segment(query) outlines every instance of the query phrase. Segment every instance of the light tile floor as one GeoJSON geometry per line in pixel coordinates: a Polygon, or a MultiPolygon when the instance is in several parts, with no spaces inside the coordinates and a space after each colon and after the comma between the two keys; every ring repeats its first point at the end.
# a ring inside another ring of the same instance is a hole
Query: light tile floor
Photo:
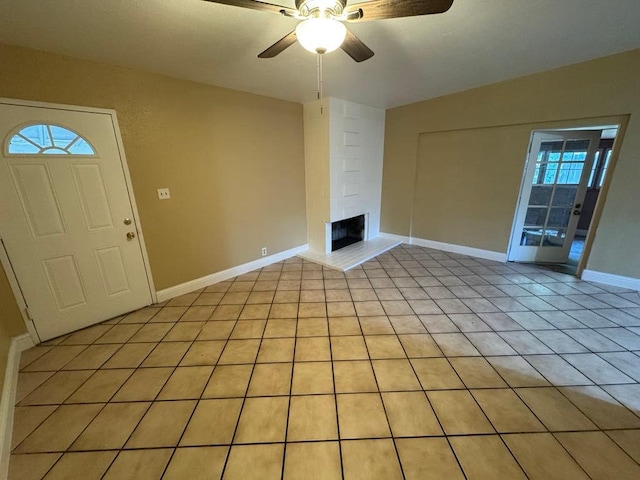
{"type": "Polygon", "coordinates": [[[18,388],[10,472],[10,479],[243,479],[519,479],[639,479],[640,473],[640,293],[579,281],[573,277],[530,266],[497,263],[403,244],[344,274],[294,258],[48,342],[23,353],[18,388]]]}

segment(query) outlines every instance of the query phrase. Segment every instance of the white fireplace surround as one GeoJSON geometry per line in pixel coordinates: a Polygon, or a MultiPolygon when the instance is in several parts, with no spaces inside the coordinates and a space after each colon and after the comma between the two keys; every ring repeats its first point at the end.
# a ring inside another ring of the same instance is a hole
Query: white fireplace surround
{"type": "Polygon", "coordinates": [[[379,253],[389,248],[388,241],[370,242],[379,237],[384,139],[385,110],[332,98],[324,99],[324,107],[321,111],[319,101],[304,104],[305,166],[306,188],[307,224],[309,251],[301,256],[341,269],[350,268],[371,257],[372,250],[380,249],[379,253]],[[332,234],[331,223],[365,214],[364,241],[348,246],[335,252],[331,252],[332,234]],[[365,252],[360,262],[357,251],[365,252]],[[332,265],[332,259],[341,258],[336,265],[332,265]],[[368,245],[355,247],[362,242],[368,245]],[[349,257],[349,262],[344,261],[345,256],[349,257]]]}

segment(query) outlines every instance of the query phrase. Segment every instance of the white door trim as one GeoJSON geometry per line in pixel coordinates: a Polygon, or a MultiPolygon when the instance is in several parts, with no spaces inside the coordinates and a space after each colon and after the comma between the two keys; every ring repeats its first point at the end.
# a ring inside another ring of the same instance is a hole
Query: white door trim
{"type": "MultiPolygon", "coordinates": [[[[127,160],[117,118],[116,110],[91,107],[40,102],[0,97],[0,104],[30,107],[37,107],[58,110],[105,114],[109,116],[113,124],[119,153],[121,161],[126,185],[133,214],[138,230],[138,236],[149,289],[152,301],[157,303],[157,297],[152,275],[141,222],[133,189],[127,160]]],[[[0,249],[0,261],[5,271],[15,298],[22,315],[25,325],[35,344],[39,344],[41,341],[27,312],[26,303],[6,252],[3,245],[0,249]]]]}
{"type": "Polygon", "coordinates": [[[12,267],[5,248],[0,237],[0,262],[5,272],[18,307],[28,332],[35,345],[41,342],[36,330],[33,322],[28,315],[26,302],[23,295],[12,267]]]}
{"type": "Polygon", "coordinates": [[[31,336],[28,333],[12,337],[7,356],[7,363],[5,371],[4,384],[2,388],[2,395],[0,399],[0,479],[6,480],[8,476],[8,471],[11,448],[12,432],[14,423],[15,401],[17,392],[17,388],[20,358],[22,352],[34,346],[31,336]]]}

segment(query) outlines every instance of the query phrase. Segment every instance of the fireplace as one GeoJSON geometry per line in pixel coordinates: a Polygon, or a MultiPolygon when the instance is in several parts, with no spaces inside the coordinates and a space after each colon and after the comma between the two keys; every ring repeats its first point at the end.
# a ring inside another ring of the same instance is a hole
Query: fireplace
{"type": "Polygon", "coordinates": [[[351,218],[331,223],[331,240],[332,252],[358,242],[364,240],[365,226],[365,215],[361,215],[351,218]]]}

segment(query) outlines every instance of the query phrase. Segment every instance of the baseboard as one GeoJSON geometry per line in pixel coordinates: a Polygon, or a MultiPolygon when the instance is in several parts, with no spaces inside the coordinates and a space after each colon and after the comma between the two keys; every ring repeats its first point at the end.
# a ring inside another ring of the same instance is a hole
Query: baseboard
{"type": "Polygon", "coordinates": [[[507,262],[507,257],[506,253],[492,251],[459,245],[446,243],[424,239],[393,234],[385,233],[380,233],[381,236],[403,242],[404,243],[454,253],[501,262],[507,262]]]}
{"type": "Polygon", "coordinates": [[[380,237],[389,239],[401,242],[406,244],[410,244],[412,239],[408,236],[380,232],[379,235],[380,237]]]}
{"type": "Polygon", "coordinates": [[[219,282],[232,278],[286,259],[294,256],[308,248],[307,244],[297,247],[244,264],[221,271],[161,290],[156,292],[158,302],[162,302],[170,299],[219,282]]]}
{"type": "Polygon", "coordinates": [[[633,290],[640,291],[640,279],[636,278],[612,274],[585,269],[582,273],[581,280],[599,283],[633,290]]]}
{"type": "Polygon", "coordinates": [[[11,442],[17,383],[21,352],[35,346],[29,332],[21,335],[13,337],[8,352],[7,363],[2,391],[2,396],[0,402],[0,479],[6,479],[8,475],[8,468],[11,449],[11,442]]]}

